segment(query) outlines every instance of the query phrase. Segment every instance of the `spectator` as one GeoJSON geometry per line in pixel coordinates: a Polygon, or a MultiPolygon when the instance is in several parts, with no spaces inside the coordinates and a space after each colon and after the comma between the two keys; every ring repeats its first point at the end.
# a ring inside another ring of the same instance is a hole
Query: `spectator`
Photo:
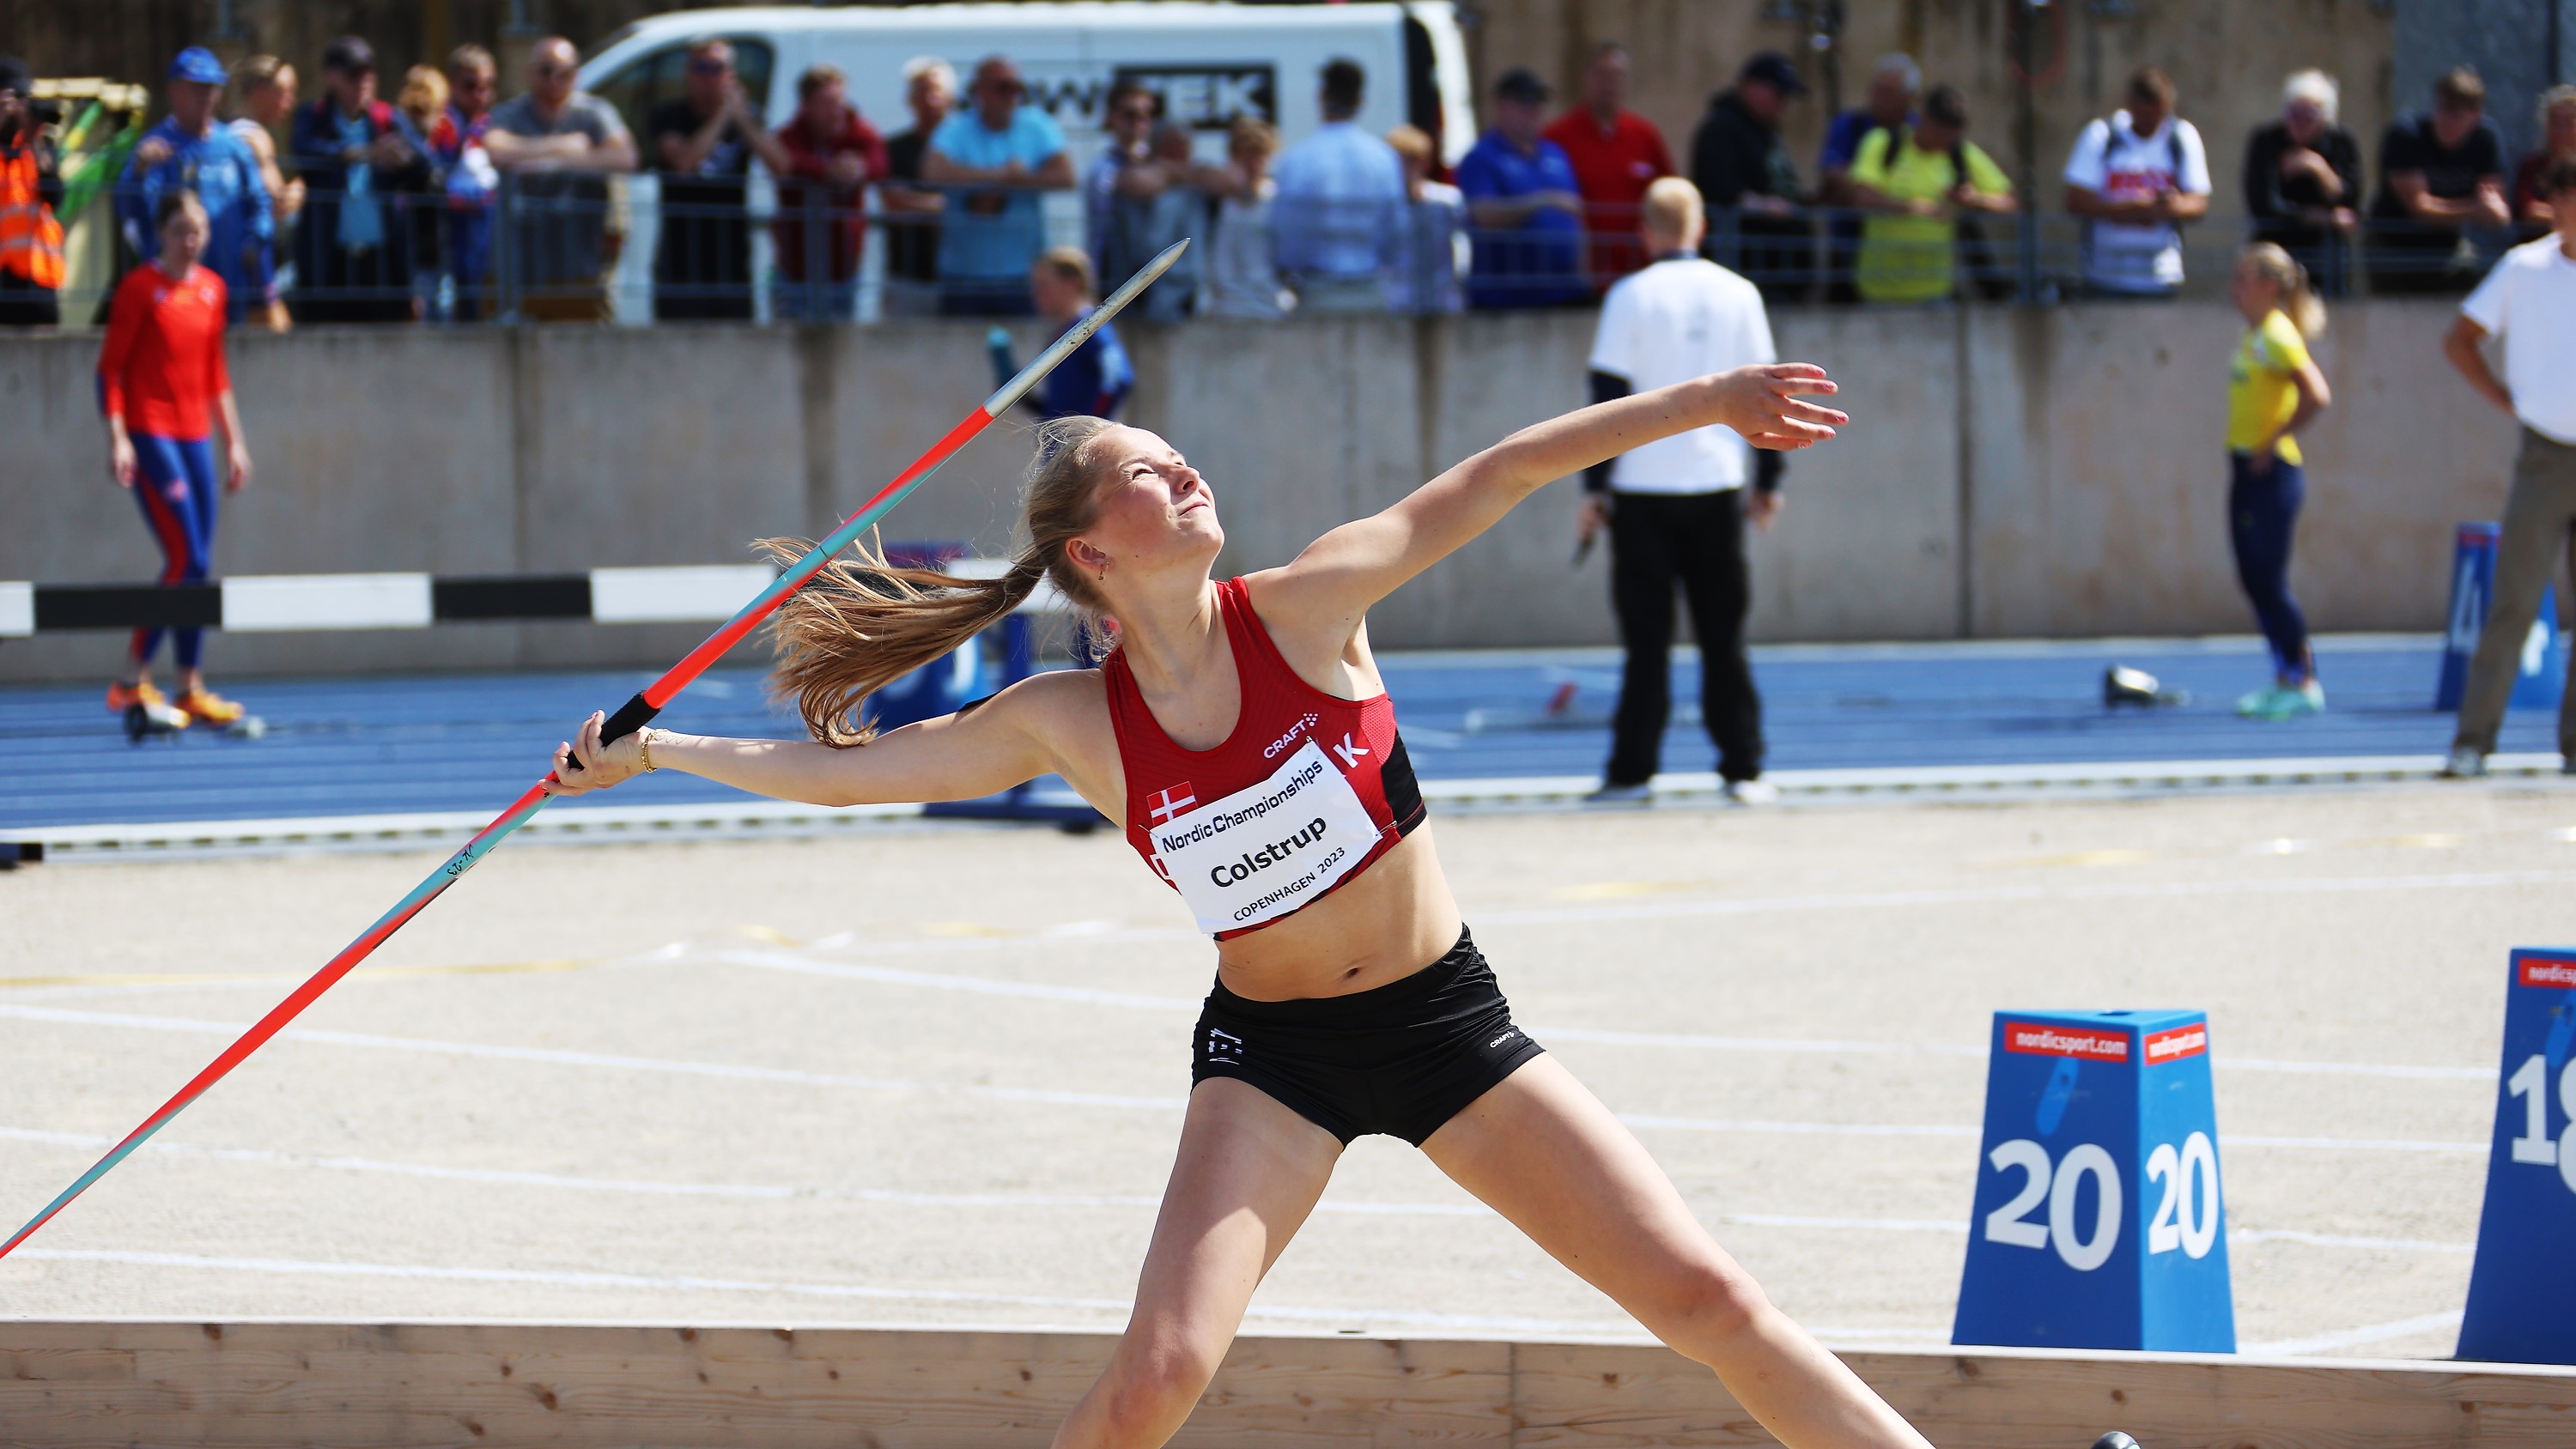
{"type": "Polygon", "coordinates": [[[2452,69],[2436,82],[2434,109],[2397,118],[2389,123],[2381,143],[2379,188],[2372,202],[2368,252],[2373,290],[2398,293],[2464,290],[2476,281],[2479,265],[2475,232],[2509,226],[2499,136],[2483,113],[2485,88],[2475,71],[2465,66],[2452,69]]]}
{"type": "Polygon", "coordinates": [[[1583,202],[1587,239],[1586,273],[1596,294],[1646,263],[1638,239],[1640,210],[1646,189],[1655,180],[1675,172],[1665,140],[1658,127],[1625,107],[1630,75],[1630,56],[1624,44],[1609,42],[1596,46],[1584,73],[1582,105],[1569,110],[1541,134],[1568,155],[1583,202]]]}
{"type": "Polygon", "coordinates": [[[1218,317],[1278,321],[1294,303],[1294,297],[1282,285],[1276,261],[1272,211],[1277,187],[1267,172],[1278,147],[1277,132],[1267,123],[1250,116],[1238,116],[1228,134],[1229,184],[1220,192],[1207,268],[1209,314],[1218,317]]]}
{"type": "Polygon", "coordinates": [[[1278,263],[1303,313],[1376,312],[1388,306],[1388,288],[1401,264],[1407,196],[1402,163],[1389,145],[1356,124],[1365,90],[1365,71],[1356,61],[1336,57],[1322,68],[1319,98],[1322,125],[1281,155],[1276,166],[1275,234],[1278,263]]]}
{"type": "MultiPolygon", "coordinates": [[[[276,224],[281,230],[291,225],[300,212],[307,192],[303,178],[285,176],[277,160],[276,127],[290,124],[297,104],[299,76],[293,66],[272,55],[253,55],[232,70],[231,81],[239,98],[238,114],[228,125],[258,157],[263,182],[272,198],[276,224]]],[[[285,275],[272,277],[269,293],[253,310],[273,332],[286,332],[291,322],[289,311],[279,294],[292,276],[290,266],[285,275]]]]}
{"type": "MultiPolygon", "coordinates": [[[[2576,531],[2576,157],[2560,157],[2541,175],[2541,198],[2551,206],[2553,234],[2513,248],[2465,301],[2443,345],[2446,356],[2479,394],[2520,421],[2520,447],[2503,515],[2489,609],[2468,676],[2446,775],[2483,775],[2519,671],[2519,661],[2560,557],[2569,555],[2576,531]],[[2504,379],[2498,382],[2479,349],[2490,336],[2503,340],[2504,379]]],[[[2576,774],[2576,680],[2562,692],[2558,731],[2563,770],[2576,774]]]]}
{"type": "Polygon", "coordinates": [[[1881,58],[1873,69],[1864,106],[1842,112],[1831,119],[1819,158],[1820,180],[1819,200],[1839,211],[1828,222],[1826,266],[1826,301],[1845,304],[1859,299],[1853,276],[1860,246],[1863,221],[1849,212],[1860,204],[1847,180],[1862,141],[1872,132],[1909,130],[1917,123],[1914,109],[1921,87],[1920,67],[1908,55],[1893,53],[1881,58]]]}
{"type": "MultiPolygon", "coordinates": [[[[1733,228],[1740,267],[1773,303],[1803,300],[1813,283],[1813,233],[1801,212],[1802,186],[1778,126],[1789,102],[1808,90],[1785,54],[1763,50],[1746,61],[1733,88],[1714,97],[1693,142],[1692,179],[1708,204],[1718,209],[1718,225],[1733,228]]],[[[1724,255],[1726,238],[1721,234],[1717,255],[1724,255]]]]}
{"type": "Polygon", "coordinates": [[[491,111],[482,142],[495,168],[508,180],[512,210],[504,260],[519,316],[542,321],[603,321],[610,315],[604,276],[620,239],[608,230],[608,175],[635,171],[638,159],[633,138],[610,102],[577,89],[578,55],[570,40],[550,36],[533,46],[528,61],[529,90],[491,111]]]}
{"type": "Polygon", "coordinates": [[[488,278],[492,240],[493,200],[499,188],[499,175],[484,145],[497,88],[497,65],[489,50],[470,43],[452,51],[447,61],[450,100],[426,138],[433,168],[446,197],[448,270],[451,284],[448,316],[470,322],[489,314],[488,278]]]}
{"type": "Polygon", "coordinates": [[[165,94],[170,113],[139,140],[119,179],[116,208],[121,234],[138,259],[150,262],[158,253],[160,197],[174,189],[193,190],[206,210],[210,235],[198,262],[224,280],[230,322],[266,307],[274,268],[274,214],[257,156],[235,131],[214,124],[215,102],[228,76],[210,50],[189,46],[173,59],[165,94]]]}
{"type": "Polygon", "coordinates": [[[1027,89],[1012,61],[996,54],[978,64],[970,91],[971,109],[950,115],[935,132],[923,162],[923,179],[947,189],[953,200],[942,228],[939,267],[942,312],[953,315],[1025,315],[1031,305],[1025,279],[1045,243],[1039,191],[1072,189],[1076,179],[1061,129],[1043,111],[1026,103],[1027,89]]]}
{"type": "MultiPolygon", "coordinates": [[[[1763,760],[1760,704],[1746,651],[1745,622],[1750,603],[1743,524],[1768,528],[1780,506],[1778,454],[1763,453],[1758,464],[1742,435],[1718,425],[1657,440],[1586,470],[1578,547],[1587,547],[1605,525],[1610,532],[1613,600],[1626,657],[1601,801],[1644,801],[1656,772],[1669,711],[1669,661],[1676,587],[1687,598],[1701,654],[1702,719],[1718,753],[1718,771],[1728,795],[1744,804],[1777,796],[1759,781],[1763,760]]],[[[1596,404],[1777,358],[1761,295],[1746,279],[1700,256],[1707,206],[1691,182],[1667,177],[1649,188],[1641,231],[1653,262],[1614,286],[1604,301],[1588,366],[1596,404]]]]}
{"type": "Polygon", "coordinates": [[[654,315],[660,320],[749,320],[754,314],[751,280],[747,179],[755,155],[777,177],[788,174],[788,155],[764,126],[758,105],[744,93],[729,42],[711,37],[690,45],[682,95],[653,107],[644,124],[650,152],[660,171],[660,232],[654,260],[654,315]]]}
{"type": "Polygon", "coordinates": [[[1147,160],[1154,124],[1163,117],[1163,97],[1135,77],[1122,75],[1114,81],[1104,104],[1104,126],[1108,142],[1084,171],[1081,188],[1084,208],[1086,247],[1110,287],[1125,279],[1107,266],[1107,249],[1119,179],[1130,167],[1147,160]]]}
{"type": "Polygon", "coordinates": [[[1455,314],[1465,306],[1460,279],[1460,251],[1466,211],[1465,196],[1456,186],[1431,179],[1436,160],[1435,144],[1427,132],[1405,124],[1391,130],[1386,138],[1402,162],[1407,194],[1406,260],[1390,287],[1390,305],[1399,312],[1417,314],[1455,314]]]}
{"type": "Polygon", "coordinates": [[[937,309],[941,215],[947,203],[943,192],[919,185],[929,141],[954,107],[957,80],[949,64],[934,57],[919,57],[905,65],[906,101],[914,125],[888,140],[889,185],[880,185],[879,196],[890,217],[885,262],[884,309],[888,315],[924,315],[937,309]]]}
{"type": "MultiPolygon", "coordinates": [[[[1175,242],[1205,233],[1209,191],[1229,188],[1220,168],[1204,168],[1194,163],[1192,133],[1179,123],[1164,120],[1152,128],[1148,156],[1123,168],[1116,182],[1098,275],[1121,285],[1175,242]]],[[[1149,320],[1172,321],[1187,316],[1195,304],[1202,250],[1193,246],[1136,302],[1137,315],[1149,320]]]]}
{"type": "Polygon", "coordinates": [[[1583,203],[1566,153],[1539,134],[1549,87],[1528,67],[1513,67],[1497,80],[1490,109],[1492,125],[1459,164],[1457,174],[1471,227],[1472,259],[1467,290],[1469,305],[1479,308],[1546,307],[1588,300],[1581,274],[1583,203]]]}
{"type": "Polygon", "coordinates": [[[2576,157],[2576,84],[2560,84],[2543,91],[2536,105],[2543,141],[2517,164],[2511,191],[2512,215],[2531,240],[2553,228],[2556,217],[2548,200],[2542,195],[2541,180],[2550,164],[2560,159],[2576,157]]]}
{"type": "MultiPolygon", "coordinates": [[[[1112,323],[1106,323],[1062,361],[1021,403],[1043,420],[1083,415],[1113,419],[1134,384],[1134,370],[1112,323]]],[[[1053,337],[1060,337],[1092,312],[1096,295],[1090,260],[1079,247],[1048,248],[1032,265],[1028,281],[1034,313],[1055,325],[1053,337]]],[[[995,326],[987,336],[997,383],[1006,382],[1017,371],[1004,330],[995,326]]]]}
{"type": "Polygon", "coordinates": [[[305,322],[390,322],[415,320],[417,308],[411,285],[411,253],[400,198],[426,188],[428,172],[425,154],[405,137],[394,109],[376,97],[376,65],[371,47],[360,37],[342,36],[325,47],[322,65],[323,95],[297,111],[290,140],[297,169],[310,188],[306,215],[295,231],[296,286],[291,305],[296,319],[305,322]]]}
{"type": "Polygon", "coordinates": [[[1926,92],[1918,125],[1873,131],[1863,138],[1844,183],[1858,205],[1875,214],[1865,218],[1854,284],[1864,302],[1917,303],[1950,297],[1955,290],[1961,212],[2014,212],[2018,205],[2006,176],[1985,152],[1965,137],[1968,115],[1964,95],[1954,85],[1940,84],[1926,92]]]}
{"type": "Polygon", "coordinates": [[[408,67],[393,107],[407,144],[421,155],[426,170],[425,195],[404,195],[398,202],[403,242],[408,245],[417,316],[444,321],[447,314],[442,298],[450,290],[447,269],[443,175],[428,139],[450,105],[450,90],[445,74],[427,64],[408,67]]]}
{"type": "Polygon", "coordinates": [[[2174,84],[2159,67],[2140,66],[2128,81],[2126,109],[2087,124],[2074,145],[2063,174],[2066,210],[2085,219],[2083,281],[2089,295],[2115,297],[2168,297],[2178,289],[2184,278],[2180,225],[2207,215],[2212,187],[2205,149],[2196,127],[2176,114],[2174,84]]]}
{"type": "Polygon", "coordinates": [[[847,320],[853,315],[858,265],[865,237],[864,187],[889,172],[886,143],[847,101],[845,75],[835,66],[817,63],[798,77],[798,113],[775,137],[788,163],[779,173],[778,212],[774,227],[777,263],[783,281],[773,301],[779,316],[811,321],[847,320]],[[809,268],[808,249],[821,251],[822,266],[809,268]]]}
{"type": "Polygon", "coordinates": [[[64,279],[64,232],[55,212],[63,193],[55,151],[31,105],[31,80],[22,61],[0,56],[0,326],[59,326],[58,294],[64,279]]]}
{"type": "MultiPolygon", "coordinates": [[[[223,339],[227,307],[222,277],[198,263],[211,234],[208,215],[196,192],[173,186],[154,202],[155,261],[134,268],[114,290],[98,365],[99,399],[108,434],[111,477],[134,496],[164,555],[161,586],[202,583],[209,577],[220,494],[244,488],[253,468],[228,372],[223,339]],[[219,422],[226,449],[220,468],[211,433],[219,422]]],[[[136,629],[131,637],[127,671],[107,692],[107,708],[116,714],[139,709],[166,727],[184,728],[196,720],[225,726],[242,718],[242,708],[207,689],[201,668],[201,627],[171,629],[183,690],[174,704],[149,679],[164,629],[136,629]]]]}
{"type": "Polygon", "coordinates": [[[2242,173],[2244,197],[2256,239],[2280,246],[2303,265],[2325,296],[2342,294],[2343,240],[2357,231],[2362,182],[2358,141],[2337,122],[2338,86],[2324,71],[2304,70],[2290,76],[2284,86],[2282,119],[2257,128],[2249,137],[2242,173]]]}

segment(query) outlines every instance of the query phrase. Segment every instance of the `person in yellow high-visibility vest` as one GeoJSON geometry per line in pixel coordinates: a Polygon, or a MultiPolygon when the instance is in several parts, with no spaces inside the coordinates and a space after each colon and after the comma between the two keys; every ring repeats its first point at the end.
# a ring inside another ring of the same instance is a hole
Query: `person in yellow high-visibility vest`
{"type": "Polygon", "coordinates": [[[0,57],[0,326],[49,326],[59,324],[58,292],[64,280],[64,231],[53,210],[62,193],[51,142],[43,136],[31,103],[31,85],[26,67],[14,58],[0,57]]]}

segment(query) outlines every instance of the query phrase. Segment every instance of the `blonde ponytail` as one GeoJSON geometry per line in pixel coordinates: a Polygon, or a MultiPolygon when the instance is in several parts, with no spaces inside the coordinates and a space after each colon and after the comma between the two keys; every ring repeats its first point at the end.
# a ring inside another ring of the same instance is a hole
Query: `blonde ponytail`
{"type": "MultiPolygon", "coordinates": [[[[876,732],[859,714],[867,696],[915,669],[936,660],[1004,619],[1050,577],[1082,615],[1096,615],[1101,604],[1088,579],[1065,560],[1064,545],[1091,522],[1093,485],[1088,446],[1112,424],[1096,417],[1055,419],[1038,428],[1038,449],[1028,471],[1021,512],[1028,540],[999,577],[969,579],[929,569],[896,568],[864,541],[853,546],[851,559],[835,559],[780,607],[770,623],[776,658],[770,688],[774,698],[793,701],[812,738],[837,748],[865,744],[876,732]]],[[[811,550],[810,542],[768,538],[757,545],[784,564],[811,550]]]]}
{"type": "Polygon", "coordinates": [[[2304,338],[2313,339],[2324,333],[2327,324],[2326,309],[2303,265],[2276,243],[2260,242],[2249,246],[2243,256],[2255,265],[2256,273],[2274,284],[2278,290],[2280,308],[2304,338]]]}

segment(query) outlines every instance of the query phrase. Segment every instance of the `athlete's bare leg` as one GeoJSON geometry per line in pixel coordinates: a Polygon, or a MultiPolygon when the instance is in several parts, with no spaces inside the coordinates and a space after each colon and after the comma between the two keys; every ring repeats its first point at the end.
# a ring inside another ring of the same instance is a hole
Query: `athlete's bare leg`
{"type": "Polygon", "coordinates": [[[1253,1291],[1317,1202],[1342,1151],[1335,1137],[1269,1096],[1240,1081],[1216,1077],[1200,1084],[1191,1095],[1176,1159],[1142,1273],[1134,1312],[1109,1366],[1071,1412],[1053,1440],[1056,1449],[1157,1449],[1177,1431],[1196,1405],[1234,1338],[1253,1291]]]}
{"type": "Polygon", "coordinates": [[[1606,1293],[1673,1349],[1714,1369],[1731,1395],[1789,1449],[1928,1449],[1928,1442],[1842,1363],[1769,1302],[1758,1286],[1695,1220],[1671,1182],[1627,1129],[1551,1055],[1531,1060],[1430,1136],[1424,1150],[1443,1171],[1519,1227],[1551,1255],[1606,1293]]]}

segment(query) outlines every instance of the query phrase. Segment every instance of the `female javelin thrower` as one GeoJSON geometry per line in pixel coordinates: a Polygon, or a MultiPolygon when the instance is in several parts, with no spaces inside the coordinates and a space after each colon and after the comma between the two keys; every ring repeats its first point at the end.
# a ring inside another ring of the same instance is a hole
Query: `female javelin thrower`
{"type": "Polygon", "coordinates": [[[1443,474],[1380,514],[1334,528],[1286,565],[1220,583],[1209,576],[1223,540],[1209,483],[1158,435],[1084,416],[1045,424],[1023,504],[1028,541],[1002,578],[971,581],[859,562],[830,566],[780,611],[777,689],[796,698],[812,741],[718,739],[647,728],[602,750],[597,713],[555,757],[556,795],[586,794],[655,768],[675,768],[772,797],[835,805],[980,797],[1055,771],[1112,820],[1218,941],[1218,976],[1195,1032],[1192,1095],[1130,1322],[1109,1366],[1058,1431],[1056,1446],[1159,1446],[1178,1430],[1219,1366],[1257,1284],[1317,1202],[1345,1145],[1368,1132],[1399,1135],[1677,1350],[1709,1366],[1762,1425],[1791,1448],[1926,1445],[1913,1428],[1777,1308],[1696,1221],[1669,1180],[1610,1111],[1520,1030],[1466,929],[1423,824],[1424,807],[1364,630],[1369,607],[1485,530],[1540,486],[1650,441],[1702,426],[1729,425],[1761,448],[1798,448],[1831,436],[1846,415],[1795,396],[1835,391],[1819,367],[1753,366],[1601,404],[1525,429],[1443,474]],[[1099,668],[1039,674],[959,713],[873,737],[852,715],[868,693],[999,621],[1045,577],[1114,630],[1118,645],[1099,668]]]}

